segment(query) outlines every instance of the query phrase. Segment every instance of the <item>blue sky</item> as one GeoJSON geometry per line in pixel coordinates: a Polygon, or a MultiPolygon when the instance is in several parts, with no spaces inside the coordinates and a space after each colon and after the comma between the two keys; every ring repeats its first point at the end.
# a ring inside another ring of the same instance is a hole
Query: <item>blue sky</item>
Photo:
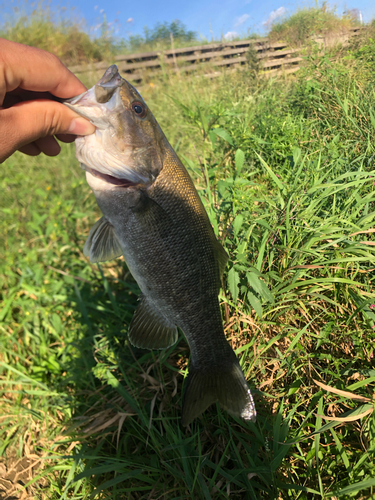
{"type": "MultiPolygon", "coordinates": [[[[99,28],[104,12],[109,23],[113,25],[118,36],[125,37],[130,34],[142,34],[145,24],[151,29],[157,23],[179,19],[191,30],[197,31],[201,36],[210,40],[212,36],[216,39],[233,32],[241,34],[246,33],[249,29],[253,32],[264,33],[270,21],[286,14],[291,13],[299,7],[315,5],[315,1],[252,0],[135,0],[78,0],[67,2],[63,0],[52,0],[52,5],[67,6],[69,13],[73,6],[77,14],[81,14],[86,20],[89,26],[99,28]]],[[[327,3],[331,8],[335,7],[337,12],[341,13],[347,9],[359,9],[365,22],[375,18],[375,0],[339,0],[334,3],[327,3]]],[[[10,9],[16,3],[8,0],[4,5],[10,9]]],[[[319,0],[320,6],[323,0],[319,0]]]]}
{"type": "MultiPolygon", "coordinates": [[[[158,22],[170,21],[178,19],[185,23],[188,29],[196,31],[204,37],[210,40],[212,34],[216,39],[231,32],[244,33],[249,29],[254,32],[264,33],[268,22],[279,15],[291,13],[299,7],[315,5],[314,1],[310,2],[274,0],[165,0],[161,1],[149,0],[126,1],[122,0],[75,0],[74,5],[92,26],[101,24],[101,16],[105,13],[109,22],[114,23],[117,19],[115,25],[119,35],[142,33],[145,25],[152,27],[158,22]]],[[[360,9],[365,22],[375,18],[375,0],[340,0],[329,6],[336,7],[337,12],[341,13],[347,9],[360,9]]]]}

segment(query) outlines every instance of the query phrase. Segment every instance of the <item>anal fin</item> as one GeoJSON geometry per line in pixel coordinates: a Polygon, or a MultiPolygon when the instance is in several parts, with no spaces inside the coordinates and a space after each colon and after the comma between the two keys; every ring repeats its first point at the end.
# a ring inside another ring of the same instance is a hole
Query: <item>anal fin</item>
{"type": "Polygon", "coordinates": [[[84,246],[84,255],[89,257],[91,262],[95,263],[98,262],[103,262],[114,259],[122,255],[122,250],[113,226],[104,216],[97,221],[91,229],[87,240],[84,246]]]}
{"type": "Polygon", "coordinates": [[[140,303],[137,308],[130,324],[128,336],[131,344],[137,347],[147,349],[164,349],[174,344],[178,338],[177,330],[176,326],[168,320],[160,313],[146,296],[143,296],[140,303]]]}

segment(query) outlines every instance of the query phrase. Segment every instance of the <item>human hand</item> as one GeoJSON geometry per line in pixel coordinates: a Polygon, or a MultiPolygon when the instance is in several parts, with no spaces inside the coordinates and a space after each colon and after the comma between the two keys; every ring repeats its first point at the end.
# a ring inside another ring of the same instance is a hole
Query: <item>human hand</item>
{"type": "Polygon", "coordinates": [[[0,164],[17,150],[32,156],[36,156],[42,152],[49,156],[56,156],[60,151],[60,147],[54,136],[65,142],[72,142],[76,135],[88,135],[94,132],[95,126],[58,101],[78,95],[86,90],[85,86],[65,67],[57,57],[43,50],[23,45],[0,38],[0,164]]]}

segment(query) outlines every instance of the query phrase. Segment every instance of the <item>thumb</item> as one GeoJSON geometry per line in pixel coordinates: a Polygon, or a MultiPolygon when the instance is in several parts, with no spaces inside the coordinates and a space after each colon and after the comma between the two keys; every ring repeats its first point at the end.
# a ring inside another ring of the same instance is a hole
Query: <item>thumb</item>
{"type": "Polygon", "coordinates": [[[63,104],[51,100],[43,99],[38,100],[21,102],[9,108],[0,110],[0,162],[5,159],[18,149],[41,138],[58,134],[89,135],[95,131],[95,126],[88,121],[80,116],[63,104]]]}

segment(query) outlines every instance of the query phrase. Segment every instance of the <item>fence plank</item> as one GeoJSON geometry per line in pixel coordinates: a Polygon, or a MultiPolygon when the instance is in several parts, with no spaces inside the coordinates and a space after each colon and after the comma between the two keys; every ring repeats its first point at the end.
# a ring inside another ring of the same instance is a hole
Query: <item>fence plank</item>
{"type": "MultiPolygon", "coordinates": [[[[246,54],[250,46],[256,51],[257,57],[261,62],[261,67],[265,69],[277,67],[295,65],[302,61],[302,57],[289,57],[297,54],[302,50],[298,48],[289,48],[286,42],[270,43],[268,38],[260,38],[233,42],[214,43],[168,50],[162,52],[158,51],[118,55],[113,59],[117,62],[120,71],[124,73],[129,80],[136,82],[142,82],[146,75],[150,77],[162,74],[164,64],[170,71],[175,72],[179,71],[189,73],[205,67],[215,68],[228,67],[246,64],[246,54]]],[[[70,68],[74,73],[93,72],[107,69],[110,63],[103,61],[81,66],[74,66],[70,68]]],[[[351,27],[347,32],[346,39],[357,35],[361,32],[361,27],[351,27]]],[[[217,71],[210,71],[207,75],[217,75],[217,71]]],[[[284,72],[292,73],[296,70],[293,66],[293,71],[285,70],[284,72]]],[[[276,71],[281,71],[277,70],[267,71],[268,75],[276,71]]],[[[321,37],[324,46],[327,39],[321,37]]],[[[335,39],[331,37],[329,41],[330,45],[335,39]]],[[[342,36],[337,39],[343,40],[342,36]]]]}
{"type": "Polygon", "coordinates": [[[294,58],[274,59],[273,59],[262,64],[262,68],[266,68],[278,66],[295,63],[295,62],[299,62],[303,60],[302,57],[296,57],[294,58]]]}

